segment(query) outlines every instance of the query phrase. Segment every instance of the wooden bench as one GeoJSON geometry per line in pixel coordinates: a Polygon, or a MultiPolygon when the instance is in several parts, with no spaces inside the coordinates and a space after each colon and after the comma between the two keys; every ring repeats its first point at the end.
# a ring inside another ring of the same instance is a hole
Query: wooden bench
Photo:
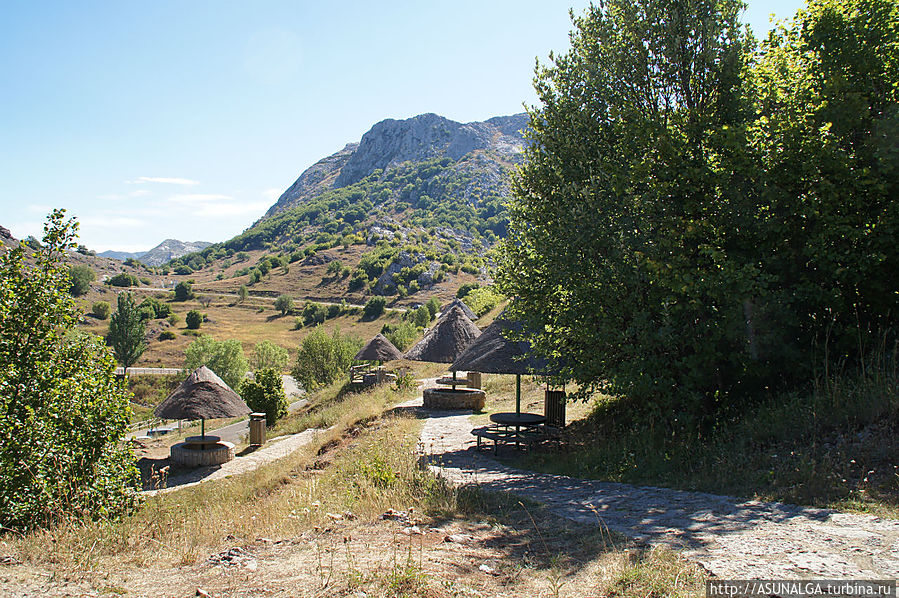
{"type": "Polygon", "coordinates": [[[533,445],[558,436],[558,434],[553,434],[545,432],[542,428],[534,428],[518,431],[511,427],[501,426],[483,426],[472,430],[471,434],[475,436],[477,440],[477,447],[480,448],[482,440],[493,440],[493,453],[497,454],[499,444],[514,444],[517,448],[521,445],[525,445],[529,447],[533,445]]]}

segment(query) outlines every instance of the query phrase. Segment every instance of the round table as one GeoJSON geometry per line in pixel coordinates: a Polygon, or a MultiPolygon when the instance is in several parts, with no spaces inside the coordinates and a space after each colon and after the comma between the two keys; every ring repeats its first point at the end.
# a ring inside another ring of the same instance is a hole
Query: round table
{"type": "Polygon", "coordinates": [[[546,417],[542,415],[530,413],[500,412],[490,415],[490,420],[496,424],[508,426],[524,427],[535,426],[546,422],[546,417]]]}

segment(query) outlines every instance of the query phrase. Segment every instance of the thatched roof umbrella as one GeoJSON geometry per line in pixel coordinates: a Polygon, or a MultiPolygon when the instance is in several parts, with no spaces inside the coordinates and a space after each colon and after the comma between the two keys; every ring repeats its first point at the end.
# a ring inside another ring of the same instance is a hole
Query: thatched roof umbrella
{"type": "Polygon", "coordinates": [[[211,370],[204,365],[196,370],[171,394],[154,410],[154,414],[162,419],[201,420],[201,435],[205,437],[205,419],[211,419],[242,416],[251,413],[251,410],[239,395],[211,370]]]}
{"type": "Polygon", "coordinates": [[[359,361],[376,361],[380,364],[384,362],[402,359],[403,357],[402,353],[385,337],[382,334],[378,333],[355,355],[354,360],[359,361]]]}
{"type": "Polygon", "coordinates": [[[477,340],[472,343],[451,365],[452,370],[471,370],[488,373],[509,374],[516,374],[516,413],[520,413],[521,393],[521,374],[548,374],[548,360],[531,355],[530,343],[526,341],[514,341],[506,338],[506,332],[520,333],[522,327],[520,322],[515,322],[504,319],[502,315],[485,329],[477,340]]]}
{"type": "MultiPolygon", "coordinates": [[[[441,363],[452,363],[481,333],[480,329],[468,318],[459,306],[453,306],[447,313],[442,316],[423,338],[406,353],[405,357],[411,360],[441,363]]],[[[456,371],[453,369],[453,380],[456,380],[456,371]]]]}
{"type": "Polygon", "coordinates": [[[448,304],[441,309],[441,318],[448,314],[451,309],[455,306],[459,307],[465,314],[472,321],[476,320],[478,316],[459,298],[455,298],[453,301],[448,304]]]}

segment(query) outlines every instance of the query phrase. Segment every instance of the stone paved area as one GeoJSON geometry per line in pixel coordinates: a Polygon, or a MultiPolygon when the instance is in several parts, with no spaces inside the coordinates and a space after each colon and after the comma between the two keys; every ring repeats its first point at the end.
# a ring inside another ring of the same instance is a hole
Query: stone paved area
{"type": "Polygon", "coordinates": [[[830,578],[899,579],[899,521],[785,504],[750,501],[702,493],[587,480],[528,472],[504,466],[475,448],[470,413],[450,412],[428,412],[421,438],[432,469],[455,484],[476,484],[487,490],[514,493],[545,504],[561,516],[593,526],[600,525],[625,535],[640,543],[669,545],[721,578],[775,579],[830,578]]]}
{"type": "Polygon", "coordinates": [[[220,466],[198,468],[176,475],[171,476],[166,480],[167,488],[146,491],[142,494],[149,496],[181,489],[209,481],[249,472],[269,463],[284,457],[310,443],[321,430],[317,429],[309,429],[300,433],[277,438],[267,444],[262,448],[244,456],[238,457],[220,466]]]}

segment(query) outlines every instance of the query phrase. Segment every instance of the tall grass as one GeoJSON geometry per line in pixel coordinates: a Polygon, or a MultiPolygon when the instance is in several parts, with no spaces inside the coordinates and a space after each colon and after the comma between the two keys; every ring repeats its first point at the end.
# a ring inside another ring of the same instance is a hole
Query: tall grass
{"type": "Polygon", "coordinates": [[[895,347],[882,346],[860,368],[823,371],[810,390],[772,396],[749,407],[736,406],[721,416],[709,432],[679,421],[681,414],[659,413],[627,401],[610,397],[601,398],[588,418],[571,426],[567,436],[576,449],[558,453],[535,453],[520,460],[521,466],[579,476],[642,484],[650,484],[826,506],[846,506],[895,514],[899,508],[899,449],[893,440],[899,427],[899,358],[895,347]]]}

